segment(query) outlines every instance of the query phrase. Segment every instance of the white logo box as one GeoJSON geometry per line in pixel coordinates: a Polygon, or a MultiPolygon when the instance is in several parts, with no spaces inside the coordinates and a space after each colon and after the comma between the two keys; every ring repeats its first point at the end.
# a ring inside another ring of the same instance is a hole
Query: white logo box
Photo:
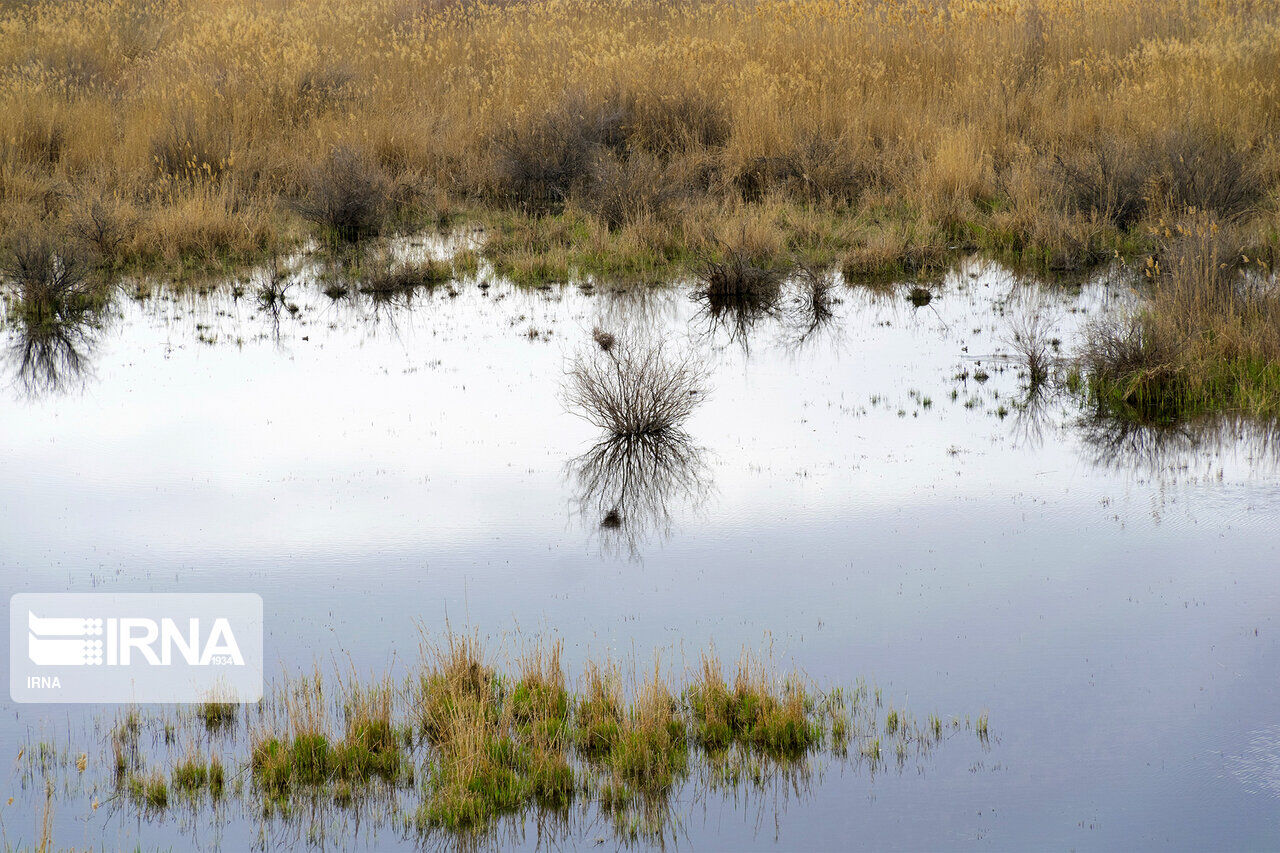
{"type": "Polygon", "coordinates": [[[134,703],[257,702],[263,689],[263,604],[258,594],[178,594],[20,593],[10,598],[10,694],[19,703],[134,703]]]}

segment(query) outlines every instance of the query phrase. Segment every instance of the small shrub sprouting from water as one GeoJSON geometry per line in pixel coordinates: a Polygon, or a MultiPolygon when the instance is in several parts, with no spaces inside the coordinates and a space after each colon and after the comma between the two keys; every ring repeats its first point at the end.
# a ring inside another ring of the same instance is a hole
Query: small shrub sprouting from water
{"type": "Polygon", "coordinates": [[[741,247],[725,247],[720,255],[703,259],[698,275],[702,285],[701,294],[713,311],[733,310],[762,311],[772,308],[777,302],[786,270],[769,259],[758,256],[741,247]]]}
{"type": "Polygon", "coordinates": [[[3,245],[0,272],[15,285],[17,298],[13,310],[27,325],[41,327],[75,322],[101,303],[101,293],[94,283],[92,265],[85,253],[72,243],[58,240],[55,234],[45,228],[37,226],[12,233],[3,245]]]}
{"type": "Polygon", "coordinates": [[[1049,379],[1053,367],[1054,355],[1053,334],[1054,324],[1044,308],[1036,304],[1028,304],[1019,307],[1009,323],[1008,342],[1017,354],[1027,373],[1028,380],[1032,389],[1038,388],[1049,379]]]}
{"type": "Polygon", "coordinates": [[[706,370],[693,351],[675,352],[657,340],[631,340],[617,342],[607,350],[599,347],[581,352],[572,360],[567,370],[567,382],[564,398],[569,409],[614,436],[636,437],[662,434],[677,429],[693,412],[706,391],[706,370]]]}

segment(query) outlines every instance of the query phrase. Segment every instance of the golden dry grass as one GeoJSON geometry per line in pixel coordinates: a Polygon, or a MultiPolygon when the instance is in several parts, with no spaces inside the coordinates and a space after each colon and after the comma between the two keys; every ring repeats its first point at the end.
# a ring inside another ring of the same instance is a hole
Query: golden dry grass
{"type": "MultiPolygon", "coordinates": [[[[108,250],[124,259],[211,262],[255,253],[302,234],[293,206],[316,193],[315,174],[336,150],[356,152],[379,168],[391,218],[424,223],[461,205],[564,200],[644,244],[696,243],[696,224],[753,202],[847,211],[847,224],[822,226],[829,252],[849,252],[855,266],[898,259],[913,244],[970,243],[1024,253],[1051,265],[1077,265],[1124,244],[1116,235],[1185,203],[1225,207],[1221,215],[1251,219],[1264,240],[1274,229],[1280,53],[1280,4],[1272,0],[995,0],[844,2],[833,0],[532,0],[525,2],[450,0],[79,0],[5,4],[0,14],[0,224],[44,219],[81,232],[106,224],[108,250]],[[1185,163],[1232,166],[1240,175],[1203,186],[1178,172],[1185,163]],[[649,191],[657,180],[685,188],[679,195],[649,191]]],[[[776,228],[805,230],[796,217],[772,216],[776,228]]],[[[601,239],[588,227],[575,240],[601,239]]]]}

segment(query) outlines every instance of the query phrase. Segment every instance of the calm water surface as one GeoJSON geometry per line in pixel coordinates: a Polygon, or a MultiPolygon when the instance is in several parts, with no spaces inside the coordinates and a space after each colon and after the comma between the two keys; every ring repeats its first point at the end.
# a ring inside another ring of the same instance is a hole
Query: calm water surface
{"type": "MultiPolygon", "coordinates": [[[[263,311],[249,291],[119,300],[103,330],[79,343],[84,362],[54,390],[25,386],[15,357],[6,364],[0,437],[0,566],[9,591],[249,591],[264,597],[269,669],[280,674],[339,659],[372,674],[416,660],[420,629],[471,626],[496,645],[515,635],[562,638],[571,674],[589,657],[649,658],[656,648],[681,666],[711,643],[728,656],[749,645],[830,685],[865,678],[920,715],[989,715],[993,740],[985,747],[969,732],[949,739],[928,755],[878,775],[830,762],[797,790],[784,785],[737,796],[684,792],[674,847],[711,848],[1273,848],[1280,844],[1280,480],[1275,443],[1247,424],[1153,435],[1100,425],[1072,399],[1052,392],[1030,401],[1007,342],[1011,320],[1032,309],[1049,313],[1067,353],[1089,317],[1124,305],[1133,295],[1105,277],[1082,286],[1036,284],[975,261],[951,271],[928,306],[913,308],[902,289],[840,288],[830,321],[817,324],[792,294],[778,312],[761,318],[716,317],[683,285],[628,294],[568,287],[528,291],[470,280],[392,305],[326,297],[306,267],[286,296],[298,310],[263,311]],[[610,480],[587,454],[601,437],[560,403],[564,364],[598,325],[624,336],[655,329],[673,345],[694,347],[712,368],[711,391],[688,423],[678,469],[630,487],[610,480]],[[600,524],[618,506],[621,524],[600,524]]],[[[68,793],[53,811],[59,847],[414,846],[393,820],[371,827],[335,818],[322,835],[261,826],[250,812],[154,821],[68,793]]],[[[12,758],[31,741],[91,729],[106,709],[12,704],[5,699],[0,747],[12,760],[0,813],[8,846],[37,840],[44,793],[12,758]]],[[[588,821],[549,846],[587,847],[610,832],[588,821]]],[[[532,848],[540,841],[532,826],[505,841],[532,848]]]]}

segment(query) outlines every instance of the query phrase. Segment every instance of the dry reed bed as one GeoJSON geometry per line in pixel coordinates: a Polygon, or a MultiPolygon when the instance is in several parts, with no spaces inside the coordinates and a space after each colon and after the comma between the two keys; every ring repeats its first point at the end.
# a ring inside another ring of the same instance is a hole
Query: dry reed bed
{"type": "Polygon", "coordinates": [[[438,645],[424,646],[423,664],[405,680],[365,680],[314,673],[273,684],[261,706],[243,708],[214,701],[179,714],[152,718],[130,710],[112,724],[104,757],[43,743],[31,746],[26,773],[72,791],[59,768],[87,788],[96,768],[109,767],[111,779],[93,783],[98,799],[160,820],[177,804],[201,808],[235,799],[269,820],[316,820],[327,808],[357,809],[364,818],[393,820],[423,833],[455,837],[491,833],[505,817],[565,820],[595,809],[612,820],[621,838],[663,836],[676,805],[675,793],[690,783],[707,791],[806,778],[822,755],[850,761],[876,772],[924,755],[948,735],[968,729],[987,739],[986,715],[975,721],[914,720],[860,683],[855,689],[820,692],[798,674],[781,675],[769,661],[743,656],[728,675],[714,653],[704,654],[684,676],[675,676],[655,658],[654,666],[624,669],[613,661],[589,663],[576,683],[565,675],[559,644],[530,646],[499,671],[473,636],[451,635],[438,645]]]}
{"type": "Polygon", "coordinates": [[[757,207],[778,241],[864,268],[907,267],[945,247],[965,243],[1011,250],[1048,265],[1075,266],[1126,245],[1135,225],[1190,203],[1248,223],[1248,236],[1267,243],[1273,235],[1280,16],[1276,2],[1187,2],[1183,0],[978,0],[951,2],[536,0],[530,2],[169,0],[7,3],[0,16],[0,219],[10,225],[44,220],[116,259],[214,262],[297,239],[298,214],[348,238],[400,221],[427,223],[467,206],[570,211],[565,234],[546,224],[506,223],[518,243],[512,266],[531,275],[558,275],[570,259],[644,270],[678,261],[757,207]]]}

